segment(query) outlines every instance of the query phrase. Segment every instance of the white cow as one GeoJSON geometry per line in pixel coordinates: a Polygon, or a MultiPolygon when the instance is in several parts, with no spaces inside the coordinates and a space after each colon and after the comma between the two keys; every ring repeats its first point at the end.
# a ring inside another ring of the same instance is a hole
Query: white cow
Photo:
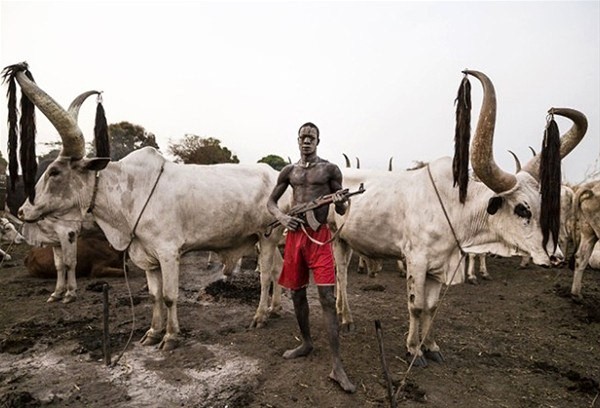
{"type": "MultiPolygon", "coordinates": [[[[12,223],[5,217],[0,217],[0,242],[4,243],[13,244],[19,244],[25,242],[25,238],[20,234],[12,223]]],[[[5,250],[0,249],[0,256],[3,260],[8,261],[12,259],[10,255],[4,251],[5,250]]]]}
{"type": "MultiPolygon", "coordinates": [[[[477,127],[472,144],[471,160],[474,171],[482,182],[471,182],[464,205],[459,202],[458,189],[453,187],[452,159],[448,157],[435,160],[424,168],[412,171],[398,172],[344,169],[344,186],[353,190],[363,183],[367,192],[352,201],[352,207],[345,217],[336,217],[336,228],[343,224],[334,247],[338,274],[338,302],[342,311],[342,326],[352,325],[352,320],[345,295],[347,267],[353,249],[366,256],[377,258],[399,258],[404,254],[407,264],[407,292],[410,321],[407,343],[408,353],[416,359],[414,364],[425,365],[424,351],[431,359],[442,360],[432,332],[432,317],[437,307],[442,285],[448,281],[461,260],[458,244],[465,252],[482,253],[489,252],[504,256],[531,254],[534,262],[540,265],[549,265],[563,258],[559,248],[555,254],[551,238],[545,249],[539,219],[541,208],[539,177],[539,160],[534,158],[516,175],[502,171],[494,162],[492,150],[496,108],[495,91],[489,78],[478,71],[465,71],[481,81],[484,91],[484,97],[477,127]],[[447,220],[442,209],[442,204],[449,215],[447,220]],[[451,223],[456,234],[456,241],[450,227],[451,223]]],[[[561,158],[569,153],[579,142],[587,129],[587,120],[583,114],[571,109],[556,108],[551,110],[554,114],[568,117],[575,122],[570,131],[561,138],[561,158]]]]}
{"type": "MultiPolygon", "coordinates": [[[[245,252],[260,241],[261,298],[251,326],[262,326],[267,320],[270,283],[276,282],[282,265],[282,258],[276,246],[282,232],[280,227],[267,238],[262,234],[273,219],[266,207],[267,198],[275,185],[278,173],[266,164],[245,165],[227,164],[203,166],[178,164],[168,161],[155,149],[148,147],[133,152],[117,163],[101,158],[84,159],[84,137],[77,124],[68,113],[24,74],[26,64],[17,64],[9,68],[22,90],[52,123],[63,140],[62,154],[50,165],[35,187],[36,197],[35,203],[26,202],[19,211],[20,218],[29,223],[44,217],[50,220],[60,219],[68,211],[77,210],[81,220],[88,207],[93,206],[93,216],[112,246],[119,251],[127,250],[132,261],[146,272],[149,291],[154,300],[151,326],[142,339],[144,346],[159,343],[159,348],[168,350],[177,346],[179,329],[177,310],[180,258],[185,252],[193,250],[209,250],[226,255],[245,252]],[[162,336],[165,325],[165,307],[166,311],[166,333],[162,336]]],[[[280,309],[281,288],[274,284],[271,310],[280,309]]]]}
{"type": "Polygon", "coordinates": [[[577,229],[579,233],[579,243],[575,256],[575,263],[571,295],[576,299],[581,299],[582,280],[583,272],[588,265],[595,246],[600,237],[600,179],[582,184],[577,189],[574,200],[574,209],[576,216],[577,229]]]}

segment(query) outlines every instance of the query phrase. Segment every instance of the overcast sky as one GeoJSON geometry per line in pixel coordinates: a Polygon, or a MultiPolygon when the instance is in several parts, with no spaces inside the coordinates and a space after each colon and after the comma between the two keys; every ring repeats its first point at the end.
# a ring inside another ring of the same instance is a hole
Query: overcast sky
{"type": "MultiPolygon", "coordinates": [[[[408,167],[416,160],[429,161],[453,153],[455,98],[465,68],[482,71],[490,77],[497,91],[498,111],[494,148],[496,161],[505,171],[514,171],[514,162],[507,150],[515,151],[523,163],[531,157],[529,145],[539,152],[549,107],[572,107],[588,115],[588,135],[564,161],[563,172],[569,182],[578,182],[598,164],[600,153],[600,2],[449,2],[273,2],[125,1],[103,2],[81,1],[1,1],[1,66],[27,61],[37,83],[65,108],[79,94],[89,89],[103,90],[108,122],[130,121],[155,134],[162,153],[167,153],[169,142],[178,142],[187,133],[217,138],[246,164],[254,162],[271,153],[298,161],[297,130],[303,122],[314,121],[322,132],[318,155],[344,166],[343,153],[360,159],[362,168],[386,168],[391,156],[396,170],[408,167]]],[[[88,142],[92,140],[95,103],[89,101],[82,109],[79,121],[88,142]]],[[[38,141],[59,141],[58,134],[40,113],[38,117],[38,141]]],[[[479,113],[482,86],[472,77],[474,117],[479,113]]],[[[2,125],[0,150],[6,158],[7,129],[2,125]]],[[[6,118],[6,85],[2,88],[0,116],[6,118]]],[[[562,134],[572,122],[556,119],[562,134]]]]}

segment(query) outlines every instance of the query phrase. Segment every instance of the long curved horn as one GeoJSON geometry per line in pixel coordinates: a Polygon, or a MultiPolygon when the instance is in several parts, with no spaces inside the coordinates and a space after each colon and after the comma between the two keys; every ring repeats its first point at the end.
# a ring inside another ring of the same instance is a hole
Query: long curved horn
{"type": "Polygon", "coordinates": [[[342,153],[345,159],[347,169],[348,168],[352,167],[351,166],[351,165],[350,161],[348,157],[345,153],[342,153]]]}
{"type": "Polygon", "coordinates": [[[496,116],[496,97],[494,88],[490,79],[484,74],[477,71],[466,70],[462,72],[476,77],[482,83],[483,89],[483,98],[475,135],[473,139],[471,153],[471,159],[473,170],[479,179],[494,192],[499,193],[509,190],[516,184],[516,179],[515,175],[506,172],[499,168],[494,160],[493,151],[493,140],[496,116]]]}
{"type": "Polygon", "coordinates": [[[393,157],[394,156],[390,157],[388,165],[388,171],[392,171],[392,167],[393,167],[392,165],[393,157]]]}
{"type": "Polygon", "coordinates": [[[66,111],[51,97],[45,92],[37,86],[35,82],[29,81],[23,70],[15,73],[15,77],[23,91],[37,108],[46,116],[58,132],[61,137],[63,144],[61,155],[77,159],[83,158],[85,154],[85,144],[82,131],[77,124],[76,119],[66,111]]]}
{"type": "MultiPolygon", "coordinates": [[[[574,109],[568,108],[550,108],[548,113],[565,117],[573,121],[573,124],[569,130],[561,136],[560,154],[561,160],[569,154],[577,145],[582,139],[587,131],[588,123],[586,116],[582,113],[574,109]]],[[[541,155],[535,155],[523,168],[523,170],[528,172],[537,180],[539,180],[539,172],[541,155]]]]}
{"type": "Polygon", "coordinates": [[[356,157],[357,169],[360,169],[360,161],[358,157],[356,157]]]}
{"type": "Polygon", "coordinates": [[[521,171],[521,165],[520,161],[515,153],[510,150],[507,151],[513,156],[513,157],[515,161],[516,169],[515,173],[517,173],[521,171]]]}
{"type": "Polygon", "coordinates": [[[82,93],[73,100],[68,109],[68,113],[73,117],[76,123],[78,122],[78,115],[80,107],[87,98],[92,95],[100,95],[101,92],[93,90],[82,93]]]}

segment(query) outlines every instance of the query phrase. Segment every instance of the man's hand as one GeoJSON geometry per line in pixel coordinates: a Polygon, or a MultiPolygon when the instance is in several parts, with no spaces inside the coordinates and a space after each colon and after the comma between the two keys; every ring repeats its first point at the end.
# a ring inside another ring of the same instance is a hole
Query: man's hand
{"type": "Polygon", "coordinates": [[[298,229],[304,222],[302,219],[284,214],[284,215],[278,218],[278,219],[281,224],[282,225],[289,230],[293,230],[294,231],[298,229]]]}
{"type": "Polygon", "coordinates": [[[332,198],[332,202],[337,205],[345,202],[349,199],[346,194],[348,192],[343,190],[338,190],[338,191],[334,193],[332,198]]]}

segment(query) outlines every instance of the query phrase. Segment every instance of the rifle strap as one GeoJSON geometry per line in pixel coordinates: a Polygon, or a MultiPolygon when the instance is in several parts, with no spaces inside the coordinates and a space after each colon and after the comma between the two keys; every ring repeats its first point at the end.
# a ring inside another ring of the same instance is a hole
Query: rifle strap
{"type": "Polygon", "coordinates": [[[351,200],[348,201],[348,206],[344,215],[344,221],[340,227],[335,231],[331,237],[331,238],[324,242],[319,241],[310,236],[306,230],[304,224],[300,224],[302,230],[310,241],[320,246],[322,246],[331,243],[337,236],[342,229],[348,216],[351,206],[351,200]]]}

